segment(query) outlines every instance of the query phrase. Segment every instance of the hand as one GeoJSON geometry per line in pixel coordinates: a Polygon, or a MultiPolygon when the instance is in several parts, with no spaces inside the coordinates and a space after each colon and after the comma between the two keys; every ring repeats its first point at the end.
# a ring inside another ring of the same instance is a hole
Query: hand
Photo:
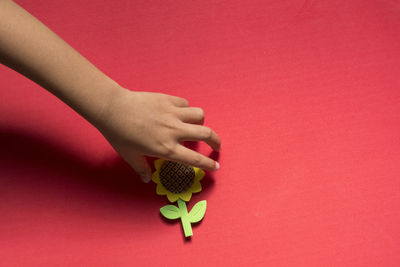
{"type": "Polygon", "coordinates": [[[181,98],[155,93],[132,92],[121,87],[99,70],[59,37],[13,1],[0,1],[0,62],[10,67],[31,79],[48,90],[63,101],[98,128],[115,149],[136,171],[144,181],[150,181],[151,171],[143,155],[149,155],[179,162],[209,170],[215,170],[220,167],[217,162],[181,145],[183,141],[192,141],[199,140],[207,142],[213,149],[218,150],[220,146],[220,140],[216,133],[202,124],[204,117],[203,111],[199,108],[190,108],[187,101],[181,98]]]}
{"type": "Polygon", "coordinates": [[[202,125],[204,118],[204,113],[201,108],[189,107],[188,101],[182,98],[158,93],[134,92],[121,88],[113,95],[104,111],[100,125],[96,125],[101,132],[113,147],[121,156],[140,176],[144,182],[149,182],[151,178],[151,169],[143,155],[158,157],[186,164],[208,170],[218,170],[219,163],[182,145],[182,141],[204,141],[215,150],[220,150],[221,141],[217,134],[211,129],[202,125]]]}

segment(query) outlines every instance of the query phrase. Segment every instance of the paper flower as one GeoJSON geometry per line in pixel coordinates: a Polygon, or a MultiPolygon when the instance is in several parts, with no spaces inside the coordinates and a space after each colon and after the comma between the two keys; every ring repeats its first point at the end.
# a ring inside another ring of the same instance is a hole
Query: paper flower
{"type": "Polygon", "coordinates": [[[187,165],[161,159],[157,159],[154,163],[156,170],[152,175],[152,179],[157,185],[156,191],[158,195],[166,195],[170,202],[176,202],[179,198],[187,202],[191,199],[192,193],[199,193],[202,189],[200,181],[204,176],[205,174],[203,170],[199,168],[193,167],[187,165]]]}
{"type": "Polygon", "coordinates": [[[200,182],[205,174],[203,170],[198,168],[166,160],[159,159],[154,162],[156,170],[152,175],[152,179],[157,185],[156,191],[158,195],[166,195],[169,201],[173,202],[177,201],[178,206],[172,205],[167,205],[161,208],[160,211],[163,216],[169,219],[179,219],[180,217],[185,237],[193,236],[191,224],[201,221],[205,214],[207,204],[206,200],[200,201],[194,205],[192,209],[188,213],[186,202],[190,200],[193,193],[201,192],[202,188],[200,182]]]}

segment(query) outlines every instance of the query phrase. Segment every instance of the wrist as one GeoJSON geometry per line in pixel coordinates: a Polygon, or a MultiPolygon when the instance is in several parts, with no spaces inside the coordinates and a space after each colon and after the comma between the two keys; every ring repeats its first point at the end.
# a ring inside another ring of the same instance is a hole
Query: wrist
{"type": "Polygon", "coordinates": [[[100,89],[96,91],[96,95],[93,100],[91,105],[90,110],[84,117],[93,125],[100,130],[105,125],[107,125],[113,109],[113,107],[118,100],[128,90],[122,87],[114,81],[110,79],[108,82],[104,83],[104,86],[100,89]]]}

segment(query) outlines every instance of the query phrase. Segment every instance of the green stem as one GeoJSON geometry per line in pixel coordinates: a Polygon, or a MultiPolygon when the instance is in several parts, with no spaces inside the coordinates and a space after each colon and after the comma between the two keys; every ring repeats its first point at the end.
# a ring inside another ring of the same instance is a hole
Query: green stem
{"type": "Polygon", "coordinates": [[[181,219],[182,225],[184,232],[185,237],[189,237],[193,235],[192,230],[191,224],[189,219],[186,205],[185,201],[184,201],[179,198],[177,202],[181,215],[181,219]]]}

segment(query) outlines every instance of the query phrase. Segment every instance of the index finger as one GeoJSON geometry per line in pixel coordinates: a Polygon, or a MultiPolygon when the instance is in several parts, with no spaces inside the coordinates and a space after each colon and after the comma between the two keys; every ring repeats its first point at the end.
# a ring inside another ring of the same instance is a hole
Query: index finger
{"type": "Polygon", "coordinates": [[[207,157],[202,154],[192,150],[182,145],[178,145],[174,154],[174,155],[169,158],[169,160],[175,161],[181,163],[191,166],[196,167],[210,171],[215,171],[219,169],[219,163],[210,158],[207,157]]]}
{"type": "Polygon", "coordinates": [[[221,140],[215,131],[208,127],[200,125],[185,123],[183,127],[179,137],[180,141],[203,141],[205,142],[216,151],[219,151],[221,146],[221,140]]]}

